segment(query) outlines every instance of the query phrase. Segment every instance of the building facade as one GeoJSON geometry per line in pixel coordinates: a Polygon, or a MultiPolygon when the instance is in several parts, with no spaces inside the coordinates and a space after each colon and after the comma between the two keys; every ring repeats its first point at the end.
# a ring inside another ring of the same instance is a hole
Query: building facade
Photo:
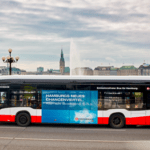
{"type": "Polygon", "coordinates": [[[60,72],[63,76],[65,69],[65,62],[63,54],[63,50],[61,50],[61,54],[60,63],[60,72]]]}
{"type": "Polygon", "coordinates": [[[132,65],[130,66],[123,66],[119,68],[121,69],[118,69],[117,74],[119,76],[137,76],[138,74],[138,69],[132,65]]]}
{"type": "Polygon", "coordinates": [[[9,74],[8,70],[6,66],[0,66],[0,75],[8,75],[9,74]]]}
{"type": "Polygon", "coordinates": [[[150,76],[150,64],[142,63],[144,64],[140,65],[140,67],[138,69],[138,75],[145,76],[150,76]]]}
{"type": "MultiPolygon", "coordinates": [[[[14,75],[21,75],[21,69],[14,67],[12,67],[11,70],[11,74],[14,75]]],[[[8,72],[9,74],[9,68],[7,68],[8,72]]]]}
{"type": "Polygon", "coordinates": [[[38,72],[40,73],[44,71],[44,68],[42,67],[38,67],[37,69],[37,73],[38,72]]]}
{"type": "Polygon", "coordinates": [[[93,75],[102,76],[109,76],[110,74],[111,68],[115,68],[112,66],[99,66],[95,68],[93,72],[93,75]]]}
{"type": "Polygon", "coordinates": [[[110,76],[117,76],[118,68],[111,68],[110,72],[110,76]]]}

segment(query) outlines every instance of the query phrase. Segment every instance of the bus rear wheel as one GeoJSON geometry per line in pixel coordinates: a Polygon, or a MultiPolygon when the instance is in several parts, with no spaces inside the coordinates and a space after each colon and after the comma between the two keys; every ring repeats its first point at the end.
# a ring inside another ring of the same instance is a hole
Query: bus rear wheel
{"type": "Polygon", "coordinates": [[[19,113],[16,118],[16,121],[17,125],[24,127],[29,125],[31,121],[30,116],[29,114],[25,113],[19,113]]]}
{"type": "Polygon", "coordinates": [[[124,127],[125,123],[125,119],[123,115],[119,114],[113,114],[110,118],[109,122],[111,123],[109,123],[112,128],[120,128],[124,127]]]}

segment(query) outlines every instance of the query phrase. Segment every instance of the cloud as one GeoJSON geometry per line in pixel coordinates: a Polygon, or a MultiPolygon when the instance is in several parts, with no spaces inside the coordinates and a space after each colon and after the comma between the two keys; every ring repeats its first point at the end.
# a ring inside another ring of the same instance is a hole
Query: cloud
{"type": "Polygon", "coordinates": [[[114,59],[110,57],[108,57],[104,58],[110,62],[115,62],[115,59],[114,59]]]}
{"type": "MultiPolygon", "coordinates": [[[[73,38],[77,48],[78,48],[78,55],[80,52],[80,57],[82,66],[88,66],[93,68],[101,64],[108,64],[109,62],[120,65],[124,62],[134,63],[137,67],[144,60],[148,60],[149,58],[150,20],[149,22],[150,14],[150,4],[148,0],[143,1],[141,0],[128,0],[124,1],[114,0],[105,0],[101,1],[97,0],[94,1],[90,0],[68,0],[60,1],[56,0],[55,2],[51,0],[9,0],[6,1],[2,0],[0,3],[0,19],[1,23],[0,34],[0,42],[1,46],[0,51],[1,56],[8,54],[4,50],[10,48],[14,49],[12,54],[21,56],[20,62],[26,60],[33,64],[32,68],[38,64],[38,59],[42,59],[42,65],[47,67],[46,62],[49,58],[46,56],[51,56],[49,60],[56,67],[55,63],[59,61],[61,45],[63,47],[66,61],[69,65],[70,43],[70,39],[73,38]]],[[[31,68],[24,65],[27,70],[31,68]]]]}

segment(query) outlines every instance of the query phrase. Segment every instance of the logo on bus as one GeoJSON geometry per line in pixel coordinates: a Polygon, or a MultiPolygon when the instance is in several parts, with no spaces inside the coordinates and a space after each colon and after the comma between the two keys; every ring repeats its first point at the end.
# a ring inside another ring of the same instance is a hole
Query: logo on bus
{"type": "Polygon", "coordinates": [[[76,116],[75,120],[78,121],[79,120],[76,116]]]}

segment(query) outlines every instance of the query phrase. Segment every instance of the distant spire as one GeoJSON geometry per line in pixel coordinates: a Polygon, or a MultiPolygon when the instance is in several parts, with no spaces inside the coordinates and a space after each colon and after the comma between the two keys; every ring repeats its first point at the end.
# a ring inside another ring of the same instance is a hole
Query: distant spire
{"type": "Polygon", "coordinates": [[[61,58],[63,55],[63,49],[61,49],[61,58]]]}
{"type": "Polygon", "coordinates": [[[61,50],[61,56],[60,61],[64,61],[63,50],[62,48],[61,50]]]}

